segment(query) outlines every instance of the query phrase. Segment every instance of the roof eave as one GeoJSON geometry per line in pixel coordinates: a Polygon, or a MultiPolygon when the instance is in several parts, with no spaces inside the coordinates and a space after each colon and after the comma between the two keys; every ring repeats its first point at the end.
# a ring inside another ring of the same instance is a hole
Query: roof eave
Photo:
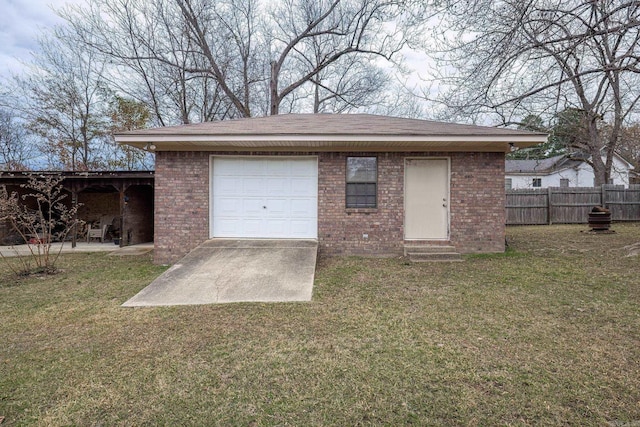
{"type": "Polygon", "coordinates": [[[399,135],[395,136],[383,135],[229,135],[222,136],[202,135],[191,135],[121,134],[116,136],[116,142],[140,148],[148,148],[152,143],[155,151],[255,151],[259,150],[276,151],[351,151],[356,150],[379,151],[405,151],[409,150],[450,151],[478,151],[509,152],[513,147],[526,148],[546,141],[547,135],[477,135],[473,136],[463,135],[399,135]]]}
{"type": "Polygon", "coordinates": [[[568,170],[573,169],[572,167],[566,167],[564,168],[551,169],[529,170],[506,171],[505,172],[506,174],[519,175],[550,175],[568,170]]]}

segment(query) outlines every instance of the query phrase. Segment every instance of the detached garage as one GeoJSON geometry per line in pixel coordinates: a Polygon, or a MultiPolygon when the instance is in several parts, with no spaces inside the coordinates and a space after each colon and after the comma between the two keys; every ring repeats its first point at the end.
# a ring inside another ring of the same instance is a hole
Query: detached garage
{"type": "Polygon", "coordinates": [[[117,142],[156,151],[155,194],[155,260],[159,263],[175,262],[203,241],[213,238],[254,239],[316,239],[321,254],[330,255],[346,254],[379,256],[402,255],[408,247],[447,246],[461,253],[504,251],[505,222],[504,167],[505,154],[513,147],[523,148],[544,142],[547,134],[372,115],[291,114],[134,131],[116,135],[117,142]]]}

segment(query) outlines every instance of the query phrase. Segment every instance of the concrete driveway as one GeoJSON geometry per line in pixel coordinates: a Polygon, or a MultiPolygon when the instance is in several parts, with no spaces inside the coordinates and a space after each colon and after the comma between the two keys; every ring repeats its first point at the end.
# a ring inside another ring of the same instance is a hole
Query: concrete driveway
{"type": "Polygon", "coordinates": [[[184,305],[241,302],[274,302],[307,301],[311,300],[317,253],[317,240],[256,240],[212,239],[199,246],[132,298],[123,304],[123,307],[184,305]]]}

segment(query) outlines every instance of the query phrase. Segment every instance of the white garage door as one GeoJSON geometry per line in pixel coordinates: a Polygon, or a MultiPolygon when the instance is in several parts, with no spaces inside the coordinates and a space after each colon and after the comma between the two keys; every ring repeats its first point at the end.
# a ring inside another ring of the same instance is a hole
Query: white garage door
{"type": "Polygon", "coordinates": [[[290,158],[284,157],[214,157],[212,164],[212,200],[211,237],[266,238],[317,238],[317,159],[313,157],[290,158]]]}

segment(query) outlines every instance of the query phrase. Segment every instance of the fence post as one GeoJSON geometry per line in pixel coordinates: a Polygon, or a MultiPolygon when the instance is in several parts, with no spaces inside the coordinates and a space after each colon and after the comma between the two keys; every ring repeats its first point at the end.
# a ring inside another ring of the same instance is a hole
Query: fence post
{"type": "Polygon", "coordinates": [[[552,225],[552,188],[548,186],[547,191],[547,209],[548,221],[548,225],[552,225]]]}

